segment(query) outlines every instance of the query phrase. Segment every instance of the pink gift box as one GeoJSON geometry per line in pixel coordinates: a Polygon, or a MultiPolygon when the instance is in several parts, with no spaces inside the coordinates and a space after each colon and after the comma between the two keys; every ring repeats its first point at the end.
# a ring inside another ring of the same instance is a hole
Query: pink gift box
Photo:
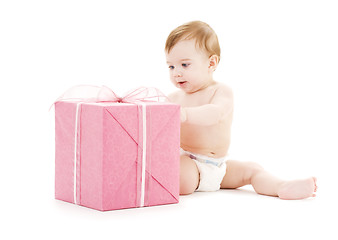
{"type": "Polygon", "coordinates": [[[55,198],[61,200],[103,211],[109,210],[176,203],[179,199],[179,184],[180,112],[180,106],[169,103],[149,102],[140,104],[126,103],[84,103],[65,101],[55,102],[55,138],[56,142],[55,153],[55,198]]]}

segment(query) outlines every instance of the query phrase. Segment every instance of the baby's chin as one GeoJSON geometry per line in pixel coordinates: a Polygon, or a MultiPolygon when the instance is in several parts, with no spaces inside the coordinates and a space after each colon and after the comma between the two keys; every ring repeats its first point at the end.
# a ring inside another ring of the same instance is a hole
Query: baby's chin
{"type": "Polygon", "coordinates": [[[188,84],[184,87],[178,87],[185,92],[190,94],[193,93],[197,92],[202,89],[200,88],[202,87],[196,86],[194,86],[190,84],[188,84]]]}
{"type": "Polygon", "coordinates": [[[192,89],[187,85],[189,84],[184,83],[186,84],[177,84],[177,86],[176,87],[187,93],[191,93],[192,91],[192,89]]]}
{"type": "Polygon", "coordinates": [[[181,90],[188,94],[190,94],[194,93],[198,91],[198,88],[197,90],[189,89],[182,89],[181,87],[181,90]]]}

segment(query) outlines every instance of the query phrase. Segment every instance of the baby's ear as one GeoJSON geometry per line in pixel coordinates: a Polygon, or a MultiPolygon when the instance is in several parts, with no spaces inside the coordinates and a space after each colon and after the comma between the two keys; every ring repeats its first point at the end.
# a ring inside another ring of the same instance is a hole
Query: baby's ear
{"type": "Polygon", "coordinates": [[[211,57],[210,55],[209,62],[209,68],[213,71],[215,71],[217,67],[219,61],[219,57],[216,55],[212,55],[211,57]]]}

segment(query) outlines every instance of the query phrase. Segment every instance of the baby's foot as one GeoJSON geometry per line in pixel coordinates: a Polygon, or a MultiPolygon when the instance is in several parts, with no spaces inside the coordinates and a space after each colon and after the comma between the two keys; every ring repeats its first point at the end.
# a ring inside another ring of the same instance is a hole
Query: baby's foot
{"type": "Polygon", "coordinates": [[[314,177],[312,177],[307,179],[301,180],[288,181],[281,185],[279,189],[278,194],[279,198],[287,200],[293,200],[302,199],[310,197],[314,197],[317,196],[313,193],[317,191],[317,187],[316,183],[317,179],[314,177]]]}

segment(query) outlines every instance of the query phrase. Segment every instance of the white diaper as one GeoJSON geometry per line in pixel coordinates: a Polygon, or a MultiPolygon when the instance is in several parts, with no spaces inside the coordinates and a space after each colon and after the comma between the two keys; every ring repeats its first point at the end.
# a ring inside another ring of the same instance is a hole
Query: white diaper
{"type": "Polygon", "coordinates": [[[196,191],[216,191],[220,189],[220,185],[226,172],[226,166],[225,157],[221,158],[212,158],[204,155],[192,153],[184,150],[182,148],[180,149],[181,155],[185,155],[190,157],[190,158],[194,160],[198,168],[200,175],[200,180],[199,185],[196,191]]]}

